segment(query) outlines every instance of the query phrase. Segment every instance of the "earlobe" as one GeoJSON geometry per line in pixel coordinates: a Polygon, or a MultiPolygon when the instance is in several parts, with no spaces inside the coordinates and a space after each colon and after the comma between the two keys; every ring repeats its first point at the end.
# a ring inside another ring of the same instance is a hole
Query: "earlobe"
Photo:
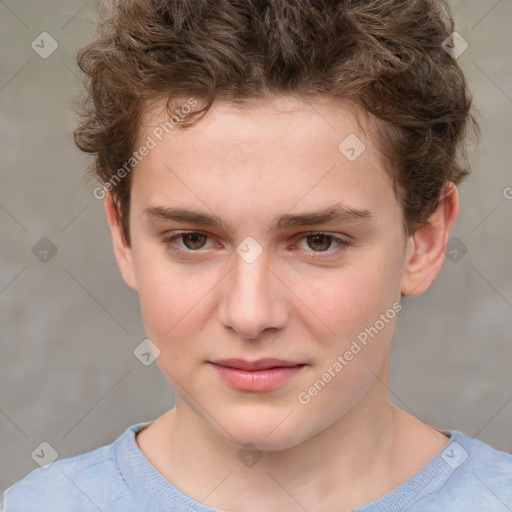
{"type": "Polygon", "coordinates": [[[107,192],[104,201],[105,213],[111,232],[115,257],[124,280],[132,288],[137,289],[134,268],[132,250],[125,240],[119,218],[117,208],[111,194],[107,192]]]}
{"type": "Polygon", "coordinates": [[[449,181],[442,190],[438,204],[434,212],[425,223],[418,228],[414,234],[408,239],[405,253],[404,272],[401,285],[401,292],[408,296],[417,296],[426,291],[440,270],[444,261],[448,236],[458,216],[459,211],[458,192],[456,186],[449,181]]]}

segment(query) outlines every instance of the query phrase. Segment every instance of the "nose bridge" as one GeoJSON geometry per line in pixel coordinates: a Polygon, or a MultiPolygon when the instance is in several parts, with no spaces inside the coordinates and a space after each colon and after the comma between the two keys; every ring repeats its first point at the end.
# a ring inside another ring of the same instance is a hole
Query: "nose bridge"
{"type": "Polygon", "coordinates": [[[261,250],[259,255],[255,257],[254,246],[246,246],[242,243],[237,249],[237,253],[234,258],[234,266],[230,274],[224,299],[224,310],[223,321],[225,325],[234,329],[242,336],[248,338],[254,338],[263,330],[267,328],[278,328],[283,326],[286,320],[286,306],[283,295],[277,288],[279,284],[270,267],[271,263],[266,251],[261,250]]]}
{"type": "Polygon", "coordinates": [[[252,262],[244,260],[243,257],[238,256],[236,260],[234,271],[234,276],[233,291],[239,299],[243,299],[244,303],[250,303],[256,301],[260,302],[265,301],[265,290],[269,292],[269,284],[271,272],[269,268],[269,262],[267,257],[260,256],[252,262]]]}

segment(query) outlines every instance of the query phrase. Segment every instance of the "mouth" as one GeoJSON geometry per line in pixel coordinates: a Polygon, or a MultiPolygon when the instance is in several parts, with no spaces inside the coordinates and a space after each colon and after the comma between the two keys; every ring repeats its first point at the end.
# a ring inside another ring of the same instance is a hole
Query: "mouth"
{"type": "Polygon", "coordinates": [[[211,363],[220,377],[229,385],[243,391],[269,391],[277,388],[290,380],[302,371],[307,365],[303,363],[288,361],[277,359],[262,359],[255,361],[248,361],[240,359],[227,359],[223,360],[217,360],[211,363]]]}
{"type": "Polygon", "coordinates": [[[213,361],[212,363],[217,365],[236,369],[252,371],[269,369],[274,368],[284,368],[304,365],[304,363],[295,362],[287,360],[272,358],[268,358],[252,361],[236,358],[229,359],[221,359],[213,361]]]}

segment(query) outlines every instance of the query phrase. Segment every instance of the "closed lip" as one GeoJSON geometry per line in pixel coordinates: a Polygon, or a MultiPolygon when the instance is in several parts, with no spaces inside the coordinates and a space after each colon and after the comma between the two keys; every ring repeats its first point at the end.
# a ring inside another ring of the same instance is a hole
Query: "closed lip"
{"type": "Polygon", "coordinates": [[[221,359],[212,361],[212,364],[227,367],[250,371],[261,370],[277,367],[286,367],[303,366],[305,363],[301,363],[273,358],[266,358],[252,361],[236,358],[229,359],[221,359]]]}

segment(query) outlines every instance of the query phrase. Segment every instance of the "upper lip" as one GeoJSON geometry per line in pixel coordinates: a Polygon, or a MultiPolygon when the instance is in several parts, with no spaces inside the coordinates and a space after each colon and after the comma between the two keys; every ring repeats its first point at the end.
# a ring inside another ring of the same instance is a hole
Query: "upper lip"
{"type": "Polygon", "coordinates": [[[273,358],[265,358],[252,361],[236,358],[229,359],[220,359],[211,362],[217,365],[239,369],[248,370],[258,370],[267,369],[275,367],[289,367],[301,365],[304,363],[300,363],[273,358]]]}

